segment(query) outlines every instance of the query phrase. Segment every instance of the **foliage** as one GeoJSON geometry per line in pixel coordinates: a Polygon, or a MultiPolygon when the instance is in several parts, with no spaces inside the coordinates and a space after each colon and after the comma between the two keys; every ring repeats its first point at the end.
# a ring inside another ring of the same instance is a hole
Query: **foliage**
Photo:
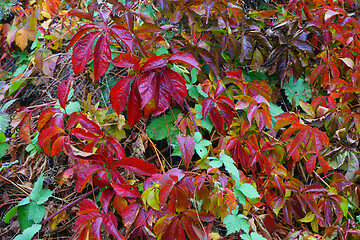
{"type": "MultiPolygon", "coordinates": [[[[71,229],[77,238],[156,239],[291,239],[298,238],[354,239],[360,236],[358,223],[360,192],[358,184],[360,175],[359,156],[360,117],[359,112],[360,76],[358,2],[350,0],[341,1],[321,0],[316,1],[290,0],[287,4],[267,0],[262,9],[249,11],[236,0],[162,1],[91,1],[87,4],[70,1],[46,0],[15,7],[13,24],[1,24],[1,50],[4,54],[0,61],[8,64],[14,61],[19,65],[17,69],[3,68],[0,73],[4,80],[0,94],[1,108],[0,123],[0,156],[16,156],[15,139],[21,141],[29,155],[24,165],[28,168],[32,158],[66,159],[68,163],[61,171],[55,187],[69,186],[83,196],[65,205],[60,213],[43,220],[46,211],[43,205],[51,195],[51,191],[42,188],[43,174],[39,177],[29,197],[23,199],[3,218],[7,224],[17,211],[23,238],[29,239],[41,229],[40,222],[52,219],[48,227],[54,230],[65,219],[70,207],[78,203],[77,217],[71,229]],[[38,86],[38,75],[51,78],[56,71],[62,77],[58,84],[55,101],[35,106],[21,106],[15,111],[8,109],[28,86],[38,86]],[[74,90],[80,83],[91,86],[84,96],[74,90]],[[102,94],[101,106],[95,94],[102,94]],[[10,122],[12,137],[6,132],[10,122]],[[71,100],[80,95],[83,101],[71,100]]],[[[5,179],[18,171],[11,165],[0,168],[8,173],[5,179]]]]}

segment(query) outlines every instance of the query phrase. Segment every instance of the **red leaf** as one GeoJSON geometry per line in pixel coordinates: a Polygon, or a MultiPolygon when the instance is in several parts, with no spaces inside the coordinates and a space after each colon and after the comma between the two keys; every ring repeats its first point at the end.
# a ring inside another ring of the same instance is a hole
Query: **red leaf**
{"type": "Polygon", "coordinates": [[[73,51],[72,60],[72,64],[74,72],[76,75],[81,73],[84,70],[87,63],[90,59],[90,57],[92,50],[93,43],[94,41],[100,33],[101,32],[90,32],[80,39],[75,45],[73,51]]]}
{"type": "Polygon", "coordinates": [[[110,98],[111,104],[113,108],[116,113],[121,114],[125,107],[126,106],[129,94],[131,81],[134,79],[131,77],[125,77],[121,79],[112,87],[112,88],[110,92],[110,98]]]}
{"type": "Polygon", "coordinates": [[[178,52],[174,54],[168,59],[171,62],[178,63],[182,63],[188,66],[191,66],[192,69],[194,67],[200,70],[200,68],[199,64],[196,60],[190,53],[184,52],[178,52]]]}
{"type": "Polygon", "coordinates": [[[316,163],[317,157],[318,156],[314,155],[312,156],[307,160],[306,165],[307,172],[310,174],[314,171],[316,163]]]}
{"type": "Polygon", "coordinates": [[[91,223],[90,232],[91,236],[98,240],[101,240],[101,227],[103,220],[103,218],[102,217],[98,217],[91,223]]]}
{"type": "Polygon", "coordinates": [[[287,126],[287,125],[296,123],[300,123],[299,119],[295,114],[288,112],[284,112],[286,113],[283,113],[274,117],[276,119],[277,119],[274,129],[274,131],[277,131],[283,127],[287,126]]]}
{"type": "Polygon", "coordinates": [[[204,60],[209,67],[214,71],[215,74],[219,79],[220,75],[220,70],[219,66],[215,61],[212,54],[207,51],[207,50],[200,48],[197,49],[197,50],[199,54],[204,60]]]}
{"type": "Polygon", "coordinates": [[[108,209],[110,204],[110,202],[114,194],[114,191],[110,188],[108,188],[102,191],[104,192],[101,193],[100,202],[102,203],[102,207],[103,211],[107,214],[108,213],[108,209]]]}
{"type": "Polygon", "coordinates": [[[51,152],[51,156],[53,156],[58,155],[61,151],[63,147],[65,139],[68,137],[65,136],[61,136],[59,137],[54,141],[51,152]]]}
{"type": "Polygon", "coordinates": [[[59,100],[60,106],[64,109],[66,108],[66,104],[69,93],[71,89],[72,82],[72,78],[71,76],[69,80],[65,80],[60,83],[57,90],[57,95],[59,100]]]}
{"type": "Polygon", "coordinates": [[[179,105],[183,106],[185,97],[187,96],[186,82],[185,81],[178,73],[168,68],[164,68],[163,75],[164,81],[170,93],[179,105]]]}
{"type": "Polygon", "coordinates": [[[155,101],[156,109],[153,113],[154,116],[156,116],[162,113],[170,107],[171,101],[171,95],[165,83],[165,81],[163,75],[160,76],[160,81],[157,81],[157,84],[155,94],[155,101]]]}
{"type": "Polygon", "coordinates": [[[81,126],[90,132],[94,133],[95,134],[102,135],[103,133],[100,128],[97,124],[86,117],[85,115],[81,114],[80,119],[79,117],[79,122],[81,126]]]}
{"type": "Polygon", "coordinates": [[[126,184],[113,183],[111,184],[114,189],[114,190],[118,196],[124,197],[135,198],[141,197],[141,195],[136,186],[134,186],[126,184]]]}
{"type": "Polygon", "coordinates": [[[133,69],[137,72],[138,71],[140,66],[139,63],[139,62],[135,56],[129,53],[120,53],[119,55],[115,57],[112,61],[115,66],[120,67],[128,67],[135,68],[133,69]]]}
{"type": "Polygon", "coordinates": [[[76,182],[75,189],[77,191],[80,193],[84,188],[89,181],[93,174],[101,170],[103,167],[99,165],[92,165],[92,166],[82,169],[79,173],[78,171],[77,177],[78,181],[76,182]]]}
{"type": "Polygon", "coordinates": [[[141,66],[140,71],[148,71],[158,69],[163,67],[167,65],[168,64],[168,60],[164,60],[161,56],[152,56],[141,66]]]}
{"type": "Polygon", "coordinates": [[[136,124],[139,120],[142,114],[141,107],[141,100],[140,95],[137,88],[136,83],[133,83],[131,89],[128,104],[127,108],[127,112],[128,122],[130,126],[132,126],[136,124]]]}
{"type": "Polygon", "coordinates": [[[210,118],[212,122],[216,128],[219,132],[220,134],[225,135],[224,126],[225,121],[223,117],[219,111],[215,108],[212,108],[210,111],[210,118]]]}
{"type": "Polygon", "coordinates": [[[106,140],[107,147],[108,147],[111,152],[115,153],[117,159],[121,159],[126,157],[125,153],[119,142],[116,138],[111,137],[107,137],[106,140]]]}
{"type": "Polygon", "coordinates": [[[98,136],[91,133],[81,128],[73,128],[70,133],[72,135],[77,137],[81,139],[88,140],[94,140],[98,138],[98,136]]]}
{"type": "Polygon", "coordinates": [[[288,156],[291,157],[295,152],[295,151],[299,150],[299,148],[301,144],[304,140],[305,139],[308,132],[307,130],[300,130],[296,136],[294,138],[292,142],[288,145],[288,149],[287,149],[289,153],[288,156]]]}
{"type": "Polygon", "coordinates": [[[109,62],[111,58],[111,52],[110,47],[107,36],[103,35],[101,35],[98,40],[95,46],[94,53],[94,69],[95,81],[99,79],[108,69],[109,65],[109,62]]]}
{"type": "Polygon", "coordinates": [[[179,148],[180,146],[181,153],[185,166],[186,170],[187,169],[189,168],[189,164],[191,160],[194,153],[195,145],[195,143],[192,137],[188,136],[189,137],[185,137],[181,134],[179,134],[176,136],[179,143],[179,148]]]}
{"type": "Polygon", "coordinates": [[[262,105],[255,104],[257,103],[253,103],[251,104],[250,104],[247,115],[248,120],[250,124],[251,124],[256,112],[260,107],[262,105]]]}
{"type": "Polygon", "coordinates": [[[95,28],[98,28],[98,26],[94,24],[88,24],[81,26],[79,30],[73,37],[70,41],[66,48],[67,52],[87,31],[90,31],[95,28]]]}
{"type": "Polygon", "coordinates": [[[26,113],[26,114],[22,120],[21,125],[19,131],[19,135],[20,137],[25,143],[30,144],[31,142],[30,134],[31,118],[31,113],[26,113]]]}
{"type": "Polygon", "coordinates": [[[318,155],[319,162],[324,174],[326,175],[330,168],[329,164],[325,161],[323,157],[320,155],[319,157],[318,155]]]}
{"type": "Polygon", "coordinates": [[[121,240],[125,240],[125,238],[121,235],[117,229],[117,220],[113,212],[110,211],[109,214],[103,216],[104,220],[103,222],[103,226],[104,226],[107,232],[108,232],[116,238],[114,239],[121,240]]]}
{"type": "Polygon", "coordinates": [[[116,162],[115,166],[118,167],[120,167],[119,166],[139,174],[147,176],[150,176],[160,171],[153,165],[141,159],[130,157],[127,158],[124,158],[116,162]]]}
{"type": "Polygon", "coordinates": [[[211,97],[207,97],[207,99],[206,97],[201,105],[202,105],[202,116],[205,121],[206,117],[206,116],[209,111],[214,107],[214,102],[212,98],[211,97]]]}
{"type": "Polygon", "coordinates": [[[51,156],[50,142],[52,137],[59,133],[63,133],[64,131],[63,129],[57,126],[52,126],[54,127],[50,127],[40,132],[38,139],[38,143],[46,155],[51,156]]]}
{"type": "Polygon", "coordinates": [[[148,71],[150,72],[146,72],[141,75],[138,80],[138,90],[142,100],[141,103],[141,108],[143,109],[150,101],[153,97],[155,92],[156,86],[156,80],[155,71],[148,71]]]}
{"type": "Polygon", "coordinates": [[[310,83],[313,84],[314,84],[315,81],[318,76],[319,76],[320,72],[322,72],[325,67],[325,65],[320,65],[316,67],[312,72],[310,76],[310,83]]]}
{"type": "Polygon", "coordinates": [[[131,52],[133,51],[134,41],[134,39],[130,32],[125,28],[119,25],[115,25],[111,27],[111,32],[112,30],[113,36],[114,36],[118,37],[126,46],[130,51],[131,52]]]}
{"type": "Polygon", "coordinates": [[[124,225],[127,226],[130,224],[132,224],[135,220],[139,211],[140,207],[142,207],[140,203],[133,203],[128,205],[124,208],[123,208],[120,214],[122,219],[123,219],[124,225]]]}
{"type": "Polygon", "coordinates": [[[83,10],[79,9],[71,9],[68,13],[69,16],[73,16],[89,20],[89,21],[93,21],[93,20],[89,13],[83,10]]]}

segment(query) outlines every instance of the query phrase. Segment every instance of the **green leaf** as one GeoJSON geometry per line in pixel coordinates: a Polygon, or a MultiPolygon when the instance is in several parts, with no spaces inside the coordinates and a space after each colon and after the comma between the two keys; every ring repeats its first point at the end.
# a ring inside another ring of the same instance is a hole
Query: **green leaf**
{"type": "Polygon", "coordinates": [[[28,219],[34,221],[34,223],[40,223],[44,217],[45,216],[46,210],[44,206],[36,204],[35,202],[31,202],[30,204],[29,202],[29,206],[28,219]]]}
{"type": "Polygon", "coordinates": [[[300,105],[299,104],[299,99],[302,99],[303,101],[307,101],[311,98],[311,94],[310,90],[309,83],[304,80],[305,79],[299,78],[295,85],[294,81],[293,83],[293,77],[290,77],[289,81],[288,83],[284,83],[284,87],[285,93],[290,103],[292,103],[293,96],[294,97],[296,102],[296,106],[300,105]]]}
{"type": "Polygon", "coordinates": [[[10,117],[9,115],[5,113],[1,113],[0,116],[0,132],[4,132],[4,134],[6,130],[9,125],[10,121],[10,117]]]}
{"type": "Polygon", "coordinates": [[[199,132],[195,132],[194,136],[193,137],[195,141],[195,143],[199,143],[201,141],[202,137],[201,133],[199,132]]]}
{"type": "Polygon", "coordinates": [[[272,117],[271,119],[271,123],[274,128],[275,125],[277,120],[273,117],[279,115],[283,113],[284,113],[284,112],[281,107],[278,106],[270,102],[270,104],[269,111],[272,117]]]}
{"type": "Polygon", "coordinates": [[[2,142],[1,144],[0,142],[0,159],[5,156],[10,149],[10,145],[7,143],[2,142]]]}
{"type": "Polygon", "coordinates": [[[52,195],[52,191],[48,189],[44,189],[42,188],[44,177],[42,172],[41,174],[36,182],[35,181],[34,187],[32,191],[29,196],[34,202],[38,204],[42,204],[48,200],[51,196],[52,195]]]}
{"type": "Polygon", "coordinates": [[[197,82],[198,70],[195,68],[193,68],[190,73],[191,75],[191,84],[195,84],[197,82]]]}
{"type": "Polygon", "coordinates": [[[245,196],[240,190],[236,189],[235,190],[235,196],[237,197],[240,204],[244,205],[246,204],[246,200],[245,196]]]}
{"type": "Polygon", "coordinates": [[[161,140],[167,137],[169,137],[169,132],[173,131],[173,133],[176,129],[173,124],[175,120],[174,115],[177,117],[181,110],[175,109],[174,110],[165,115],[166,117],[163,115],[160,117],[152,120],[150,124],[147,127],[145,132],[147,133],[148,137],[154,140],[161,140]],[[175,129],[170,129],[173,128],[175,129]]]}
{"type": "Polygon", "coordinates": [[[235,163],[233,159],[231,157],[224,154],[222,155],[220,155],[219,159],[223,162],[225,167],[226,171],[228,171],[231,176],[235,181],[236,185],[238,185],[240,184],[240,180],[239,171],[235,165],[235,163]]]}
{"type": "Polygon", "coordinates": [[[11,96],[16,92],[17,92],[22,85],[23,83],[23,81],[17,80],[19,81],[14,81],[10,87],[8,91],[9,91],[9,96],[11,96]]]}
{"type": "MultiPolygon", "coordinates": [[[[198,134],[196,138],[194,135],[195,145],[195,150],[197,154],[198,154],[200,158],[202,158],[208,154],[208,151],[206,147],[212,144],[211,143],[211,142],[207,140],[202,140],[198,142],[196,141],[199,139],[198,134]]],[[[198,133],[197,131],[195,134],[195,136],[197,132],[198,133]]],[[[200,135],[201,137],[201,134],[200,135]]]]}
{"type": "Polygon", "coordinates": [[[223,162],[219,160],[214,160],[209,162],[209,166],[213,168],[220,168],[223,164],[223,162]]]}
{"type": "Polygon", "coordinates": [[[4,133],[2,132],[0,132],[0,143],[4,143],[6,141],[6,137],[4,133]]]}
{"type": "Polygon", "coordinates": [[[18,206],[14,206],[16,207],[11,208],[6,214],[3,219],[3,221],[7,224],[9,224],[10,221],[13,216],[15,216],[16,212],[17,212],[18,206]]]}
{"type": "Polygon", "coordinates": [[[79,102],[70,102],[66,107],[66,113],[70,115],[71,114],[75,112],[80,112],[81,110],[81,106],[79,102]]]}
{"type": "Polygon", "coordinates": [[[21,230],[25,230],[26,228],[31,227],[34,223],[35,222],[29,219],[28,220],[29,214],[30,205],[28,204],[21,206],[18,207],[18,218],[21,230]]]}
{"type": "Polygon", "coordinates": [[[246,234],[241,234],[240,237],[245,240],[268,240],[259,234],[255,232],[252,232],[250,235],[246,234]]]}
{"type": "Polygon", "coordinates": [[[18,203],[18,206],[22,206],[30,203],[30,197],[27,197],[23,199],[18,203]]]}
{"type": "Polygon", "coordinates": [[[205,121],[203,118],[202,122],[202,126],[207,130],[210,132],[212,131],[213,127],[212,120],[211,122],[210,116],[209,114],[207,115],[205,121]]]}
{"type": "Polygon", "coordinates": [[[19,99],[13,99],[9,101],[4,104],[0,110],[1,114],[2,113],[10,106],[16,101],[19,99]]]}
{"type": "Polygon", "coordinates": [[[249,233],[249,230],[250,226],[246,219],[246,218],[247,217],[242,214],[237,215],[229,214],[223,219],[223,223],[225,224],[227,231],[227,235],[238,232],[241,230],[245,231],[243,232],[249,233]]]}
{"type": "Polygon", "coordinates": [[[163,46],[160,47],[162,48],[157,49],[156,54],[158,56],[165,54],[168,54],[169,53],[167,49],[163,46]]]}
{"type": "Polygon", "coordinates": [[[22,234],[15,237],[14,240],[31,240],[36,233],[41,230],[41,225],[39,224],[33,224],[33,225],[25,229],[22,234]]]}
{"type": "Polygon", "coordinates": [[[255,187],[248,183],[243,183],[245,184],[241,184],[238,188],[246,197],[252,199],[259,198],[260,196],[255,188],[255,187]]]}

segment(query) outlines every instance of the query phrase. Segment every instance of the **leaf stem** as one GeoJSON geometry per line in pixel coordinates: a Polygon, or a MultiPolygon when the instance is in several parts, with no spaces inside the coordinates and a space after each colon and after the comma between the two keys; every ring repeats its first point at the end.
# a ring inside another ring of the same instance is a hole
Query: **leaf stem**
{"type": "Polygon", "coordinates": [[[90,195],[94,192],[101,188],[100,187],[96,187],[96,188],[83,195],[74,201],[66,205],[59,210],[42,221],[40,224],[43,224],[49,221],[54,217],[63,211],[67,209],[81,201],[83,199],[90,195]]]}
{"type": "Polygon", "coordinates": [[[193,123],[197,132],[200,132],[197,125],[196,124],[194,117],[186,100],[187,99],[184,99],[185,105],[191,117],[193,123]]]}

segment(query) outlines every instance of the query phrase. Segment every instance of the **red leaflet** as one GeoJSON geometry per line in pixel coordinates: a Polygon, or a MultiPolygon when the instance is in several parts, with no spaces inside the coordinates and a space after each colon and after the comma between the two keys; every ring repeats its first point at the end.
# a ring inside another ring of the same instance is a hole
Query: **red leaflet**
{"type": "Polygon", "coordinates": [[[171,62],[178,63],[182,63],[186,65],[186,66],[190,66],[190,69],[194,67],[200,70],[200,68],[199,64],[195,59],[190,53],[182,52],[178,52],[174,54],[168,59],[171,62]]]}
{"type": "Polygon", "coordinates": [[[107,35],[101,35],[98,40],[95,46],[94,55],[94,69],[95,81],[97,80],[107,71],[111,57],[111,52],[109,42],[107,35]]]}
{"type": "Polygon", "coordinates": [[[98,138],[98,136],[93,134],[90,132],[83,130],[85,129],[79,128],[73,128],[70,133],[72,135],[77,137],[81,139],[88,140],[94,140],[98,138]]]}
{"type": "Polygon", "coordinates": [[[73,69],[75,74],[79,74],[84,70],[87,63],[90,59],[90,56],[92,51],[92,47],[94,42],[96,38],[100,33],[101,32],[90,32],[79,40],[75,45],[73,51],[72,59],[72,63],[73,69]]]}
{"type": "Polygon", "coordinates": [[[132,67],[136,72],[138,71],[140,66],[139,62],[135,56],[129,53],[120,53],[119,55],[115,57],[112,61],[115,66],[120,67],[132,67]]]}
{"type": "Polygon", "coordinates": [[[163,74],[163,78],[167,88],[169,91],[171,95],[176,101],[179,105],[183,106],[185,97],[187,96],[186,83],[184,79],[176,72],[168,68],[165,68],[162,74],[163,74]]]}
{"type": "Polygon", "coordinates": [[[121,114],[124,109],[126,105],[130,90],[130,84],[133,79],[132,77],[127,77],[120,79],[113,87],[110,92],[110,100],[113,108],[116,113],[121,114]]]}
{"type": "Polygon", "coordinates": [[[93,20],[89,13],[80,9],[71,9],[68,13],[68,15],[73,16],[79,17],[91,21],[93,20]]]}
{"type": "Polygon", "coordinates": [[[141,197],[141,195],[136,186],[134,186],[126,184],[113,183],[111,184],[114,190],[118,196],[132,198],[136,198],[141,197]]]}
{"type": "Polygon", "coordinates": [[[131,87],[127,110],[127,114],[129,125],[132,126],[136,124],[139,120],[142,114],[141,107],[141,98],[136,85],[138,84],[134,83],[133,84],[131,87]]]}
{"type": "Polygon", "coordinates": [[[52,126],[40,132],[38,139],[38,143],[46,155],[47,154],[48,156],[52,156],[51,153],[51,145],[50,147],[51,142],[51,138],[59,133],[64,133],[64,130],[61,128],[57,126],[52,126]]]}
{"type": "Polygon", "coordinates": [[[195,143],[192,137],[191,136],[185,137],[182,135],[180,134],[176,136],[179,143],[179,148],[180,146],[181,153],[185,166],[186,170],[187,169],[189,168],[189,164],[191,160],[194,153],[195,145],[195,143]]]}
{"type": "Polygon", "coordinates": [[[113,25],[110,29],[112,36],[116,38],[117,37],[124,43],[130,52],[134,51],[133,50],[134,43],[134,39],[130,32],[125,28],[119,25],[113,25]]]}
{"type": "Polygon", "coordinates": [[[100,201],[102,204],[102,208],[105,213],[108,213],[108,209],[110,204],[110,202],[114,194],[114,191],[110,188],[106,188],[108,189],[103,190],[102,195],[101,193],[100,201]]]}
{"type": "Polygon", "coordinates": [[[158,69],[164,67],[168,64],[168,60],[164,60],[161,56],[153,56],[150,58],[141,66],[140,71],[148,71],[158,69]]]}
{"type": "Polygon", "coordinates": [[[71,89],[72,82],[72,78],[71,76],[69,80],[65,80],[60,83],[58,87],[57,93],[60,105],[64,110],[66,108],[66,104],[69,93],[71,89]]]}
{"type": "Polygon", "coordinates": [[[92,166],[85,168],[83,168],[79,173],[78,171],[77,177],[78,181],[76,183],[75,190],[80,193],[84,188],[89,181],[93,174],[103,169],[103,167],[99,165],[92,165],[92,166]]]}
{"type": "Polygon", "coordinates": [[[138,87],[138,90],[142,100],[141,105],[142,110],[150,101],[153,97],[155,92],[156,86],[156,76],[154,71],[148,71],[150,72],[146,72],[140,76],[137,83],[138,87]]]}
{"type": "Polygon", "coordinates": [[[125,158],[118,160],[115,164],[116,167],[122,167],[129,170],[142,175],[149,176],[150,176],[160,171],[153,165],[141,159],[136,158],[132,157],[128,157],[126,158],[125,158]]]}
{"type": "Polygon", "coordinates": [[[66,48],[67,52],[86,32],[96,28],[98,28],[99,27],[95,24],[86,24],[86,25],[81,26],[79,30],[73,37],[70,41],[66,48]]]}
{"type": "Polygon", "coordinates": [[[103,133],[98,125],[86,117],[85,115],[81,114],[79,120],[80,125],[84,128],[90,132],[91,132],[95,134],[102,135],[103,133]]]}
{"type": "Polygon", "coordinates": [[[61,136],[59,137],[54,141],[51,152],[51,156],[54,156],[60,153],[63,147],[65,140],[68,137],[66,136],[61,136]]]}
{"type": "Polygon", "coordinates": [[[25,143],[30,144],[31,142],[30,134],[31,118],[31,113],[26,113],[24,117],[21,122],[21,125],[19,131],[19,135],[20,137],[25,143]]]}

